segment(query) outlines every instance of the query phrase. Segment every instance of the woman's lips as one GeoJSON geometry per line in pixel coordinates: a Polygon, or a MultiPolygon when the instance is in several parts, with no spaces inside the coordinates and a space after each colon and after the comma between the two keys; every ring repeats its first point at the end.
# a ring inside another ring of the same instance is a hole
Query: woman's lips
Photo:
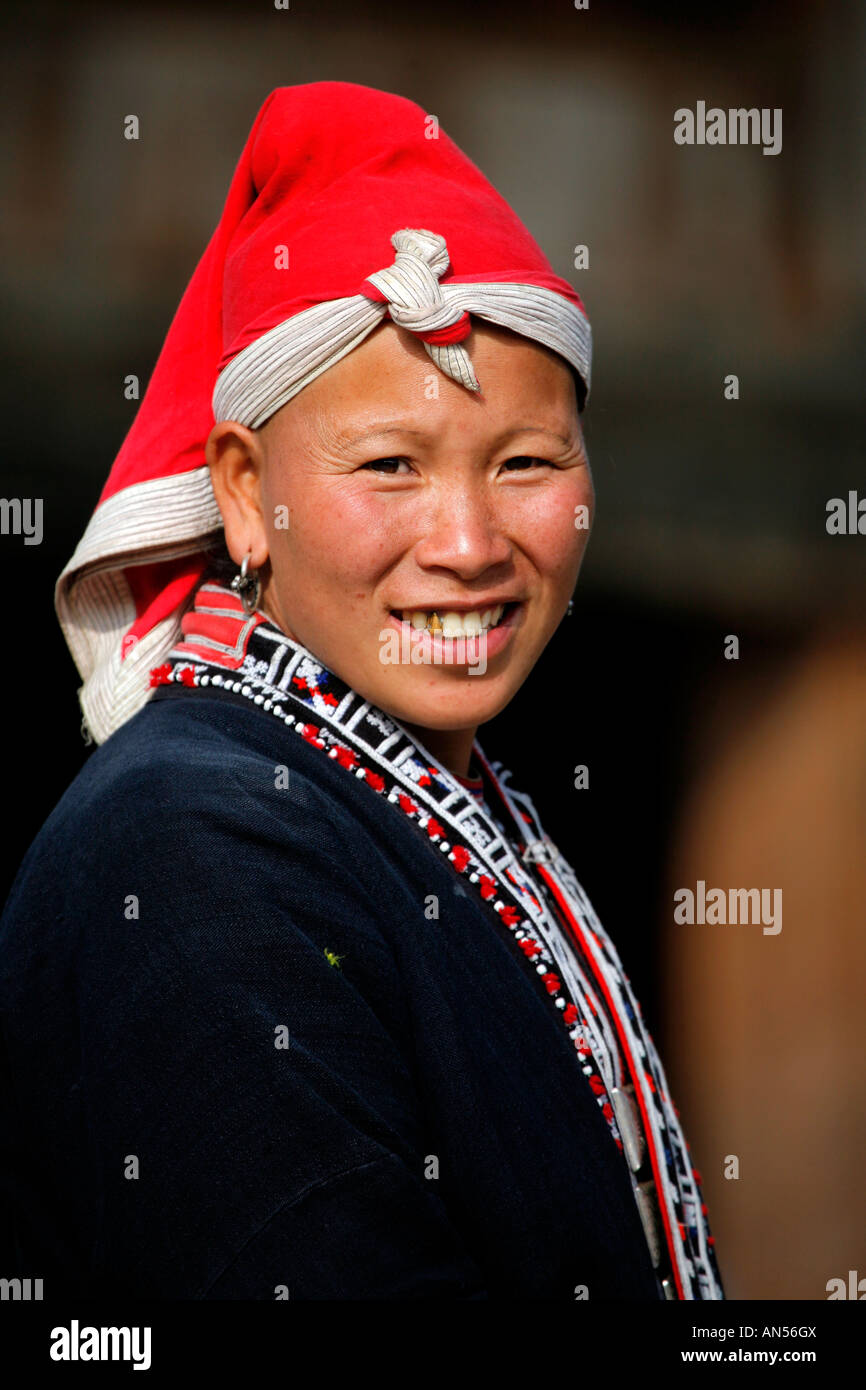
{"type": "Polygon", "coordinates": [[[482,655],[488,661],[505,648],[522,620],[524,602],[508,604],[499,623],[478,635],[451,637],[444,637],[438,632],[416,628],[392,612],[388,615],[388,624],[401,634],[401,642],[408,642],[411,650],[417,647],[416,662],[447,665],[475,665],[482,655]]]}

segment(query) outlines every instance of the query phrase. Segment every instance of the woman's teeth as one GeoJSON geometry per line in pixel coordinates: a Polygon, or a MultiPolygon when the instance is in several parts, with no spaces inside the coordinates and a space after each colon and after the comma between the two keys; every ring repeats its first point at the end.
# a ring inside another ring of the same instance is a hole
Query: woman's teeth
{"type": "Polygon", "coordinates": [[[505,605],[499,604],[492,608],[462,613],[447,611],[441,613],[416,610],[402,610],[402,619],[416,629],[426,629],[447,638],[477,636],[496,625],[501,619],[505,605]]]}

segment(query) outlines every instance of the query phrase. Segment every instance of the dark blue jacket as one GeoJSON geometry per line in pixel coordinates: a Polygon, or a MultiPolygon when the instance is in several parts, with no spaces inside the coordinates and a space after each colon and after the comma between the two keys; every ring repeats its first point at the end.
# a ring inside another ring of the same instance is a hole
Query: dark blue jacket
{"type": "Polygon", "coordinates": [[[572,1298],[585,1285],[591,1300],[659,1298],[623,1158],[579,1069],[577,1056],[508,932],[485,905],[469,896],[419,827],[261,710],[198,693],[194,698],[154,699],[91,756],[38,835],[24,860],[0,923],[0,1196],[6,1209],[0,1276],[43,1277],[45,1299],[71,1292],[179,1299],[321,1299],[390,1298],[572,1298]]]}

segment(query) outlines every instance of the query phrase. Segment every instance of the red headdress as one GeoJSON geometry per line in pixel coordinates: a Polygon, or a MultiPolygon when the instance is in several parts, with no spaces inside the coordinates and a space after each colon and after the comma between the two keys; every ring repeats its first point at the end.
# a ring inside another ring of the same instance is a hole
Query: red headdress
{"type": "Polygon", "coordinates": [[[180,623],[207,566],[203,551],[223,527],[203,451],[215,420],[230,419],[256,429],[302,388],[361,343],[386,316],[418,335],[437,367],[470,390],[480,389],[463,342],[471,328],[471,313],[534,340],[561,354],[576,371],[584,397],[590,385],[591,333],[583,304],[572,287],[556,275],[537,244],[497,191],[427,113],[405,98],[350,83],[320,82],[272,91],[258,114],[231,183],[222,217],[180,303],[138,413],[121,448],[87,529],[56,585],[56,612],[84,683],[78,695],[92,736],[100,743],[145,703],[149,692],[148,671],[162,660],[180,635],[180,623]]]}

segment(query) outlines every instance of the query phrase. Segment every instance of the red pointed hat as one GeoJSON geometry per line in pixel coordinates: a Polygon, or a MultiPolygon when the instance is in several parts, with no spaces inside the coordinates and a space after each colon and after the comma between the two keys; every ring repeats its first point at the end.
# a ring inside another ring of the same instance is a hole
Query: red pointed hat
{"type": "Polygon", "coordinates": [[[150,669],[164,658],[180,635],[182,618],[208,565],[204,552],[223,528],[203,450],[215,421],[230,419],[256,429],[302,388],[360,344],[386,316],[419,336],[436,367],[471,391],[481,389],[464,344],[474,314],[556,350],[575,369],[582,401],[590,382],[591,332],[584,307],[573,287],[556,275],[532,236],[492,185],[424,110],[406,98],[351,83],[319,82],[274,90],[258,113],[234,175],[219,223],[181,301],[143,399],[77,550],[56,583],[55,609],[83,681],[78,698],[95,741],[102,742],[148,700],[150,669]]]}

